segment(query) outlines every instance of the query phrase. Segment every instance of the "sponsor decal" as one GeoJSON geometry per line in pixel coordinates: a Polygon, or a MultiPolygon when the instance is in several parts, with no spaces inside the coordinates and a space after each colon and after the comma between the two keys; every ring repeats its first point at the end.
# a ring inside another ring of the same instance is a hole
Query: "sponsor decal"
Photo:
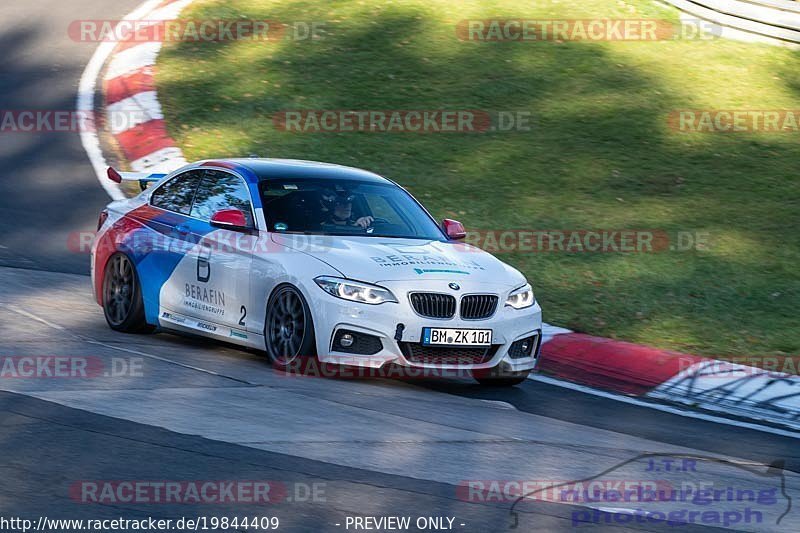
{"type": "Polygon", "coordinates": [[[414,271],[418,274],[422,275],[428,273],[448,273],[470,275],[470,272],[448,269],[423,269],[415,268],[414,271]]]}
{"type": "Polygon", "coordinates": [[[161,316],[162,316],[162,318],[170,320],[174,322],[182,324],[185,323],[185,318],[179,315],[177,315],[167,312],[163,312],[161,316]]]}
{"type": "Polygon", "coordinates": [[[184,305],[187,307],[221,316],[224,316],[225,312],[224,308],[226,296],[224,292],[211,288],[203,287],[195,284],[185,283],[185,292],[184,305]]]}
{"type": "MultiPolygon", "coordinates": [[[[436,267],[451,267],[465,269],[465,270],[482,271],[486,269],[478,262],[473,260],[459,261],[455,261],[444,256],[435,254],[421,253],[406,253],[402,254],[394,254],[383,256],[376,256],[370,257],[374,262],[383,267],[401,267],[405,266],[436,267]]],[[[444,269],[437,271],[464,274],[469,274],[469,271],[444,269]]],[[[437,270],[421,268],[419,270],[430,272],[436,272],[437,270]]]]}

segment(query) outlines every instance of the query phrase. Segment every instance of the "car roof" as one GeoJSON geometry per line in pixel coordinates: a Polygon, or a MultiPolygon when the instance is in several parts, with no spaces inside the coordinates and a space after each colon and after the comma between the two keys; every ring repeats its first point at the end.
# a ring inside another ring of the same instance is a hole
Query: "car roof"
{"type": "Polygon", "coordinates": [[[311,179],[349,180],[379,183],[392,183],[391,181],[371,172],[361,169],[323,162],[288,159],[254,158],[236,158],[223,160],[207,161],[201,164],[208,166],[218,166],[237,170],[246,169],[256,176],[259,181],[274,179],[290,179],[294,180],[311,179]]]}

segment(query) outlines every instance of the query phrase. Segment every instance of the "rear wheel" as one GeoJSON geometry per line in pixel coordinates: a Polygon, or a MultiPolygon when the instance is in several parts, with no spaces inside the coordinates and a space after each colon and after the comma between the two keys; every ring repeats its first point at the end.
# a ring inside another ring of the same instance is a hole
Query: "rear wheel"
{"type": "Polygon", "coordinates": [[[267,354],[275,368],[282,370],[293,369],[307,361],[316,359],[316,349],[313,322],[310,310],[301,293],[294,287],[290,285],[283,285],[274,291],[268,302],[265,326],[265,341],[267,354]]]}
{"type": "Polygon", "coordinates": [[[520,371],[510,371],[499,365],[490,369],[478,370],[472,372],[473,378],[483,386],[498,387],[509,387],[521,384],[525,381],[530,373],[530,370],[520,371]]]}
{"type": "Polygon", "coordinates": [[[121,253],[116,253],[110,257],[106,265],[103,280],[103,308],[105,317],[109,326],[116,331],[135,333],[149,331],[154,329],[146,323],[141,287],[134,265],[126,255],[121,253]]]}

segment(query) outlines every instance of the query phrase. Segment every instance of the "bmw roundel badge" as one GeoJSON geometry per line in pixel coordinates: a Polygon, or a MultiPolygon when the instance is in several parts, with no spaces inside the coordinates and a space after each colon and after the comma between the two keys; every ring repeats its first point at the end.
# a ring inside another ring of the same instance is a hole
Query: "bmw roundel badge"
{"type": "Polygon", "coordinates": [[[456,290],[460,290],[460,286],[458,283],[452,282],[447,286],[453,290],[458,291],[456,290]]]}

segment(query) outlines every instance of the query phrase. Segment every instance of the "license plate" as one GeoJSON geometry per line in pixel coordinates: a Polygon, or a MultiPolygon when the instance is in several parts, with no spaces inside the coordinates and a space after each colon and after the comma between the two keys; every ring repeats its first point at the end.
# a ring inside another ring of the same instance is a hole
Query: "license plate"
{"type": "Polygon", "coordinates": [[[463,346],[490,346],[492,342],[492,329],[463,329],[435,328],[425,327],[422,333],[422,344],[427,346],[436,345],[463,346]]]}

